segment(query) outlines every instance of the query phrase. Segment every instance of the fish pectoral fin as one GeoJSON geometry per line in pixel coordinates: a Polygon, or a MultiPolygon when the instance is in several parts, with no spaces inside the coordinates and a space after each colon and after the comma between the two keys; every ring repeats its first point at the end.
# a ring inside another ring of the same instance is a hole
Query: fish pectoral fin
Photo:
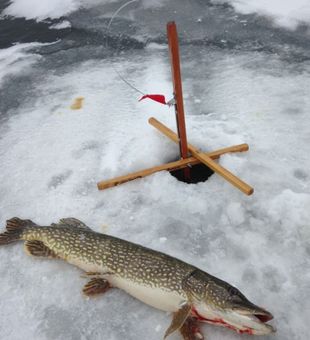
{"type": "Polygon", "coordinates": [[[88,296],[92,296],[97,294],[101,294],[104,293],[111,288],[111,286],[107,279],[100,278],[92,278],[88,283],[87,282],[83,288],[83,293],[88,296]]]}
{"type": "Polygon", "coordinates": [[[26,253],[29,255],[40,257],[57,258],[59,258],[54,251],[47,247],[42,241],[36,240],[31,240],[29,241],[25,241],[25,243],[24,245],[26,253]]]}
{"type": "Polygon", "coordinates": [[[61,218],[57,224],[53,224],[51,225],[58,226],[64,226],[78,228],[83,229],[89,231],[94,231],[86,225],[86,224],[79,220],[75,218],[62,218],[62,220],[61,218]]]}
{"type": "Polygon", "coordinates": [[[188,317],[185,321],[181,328],[180,327],[180,332],[184,340],[201,340],[205,339],[205,338],[199,327],[199,323],[198,320],[192,317],[188,317]]]}
{"type": "Polygon", "coordinates": [[[169,327],[166,331],[164,338],[165,339],[174,332],[182,327],[186,320],[190,314],[191,310],[191,305],[187,303],[181,306],[181,307],[178,311],[173,314],[173,318],[171,323],[169,327]]]}

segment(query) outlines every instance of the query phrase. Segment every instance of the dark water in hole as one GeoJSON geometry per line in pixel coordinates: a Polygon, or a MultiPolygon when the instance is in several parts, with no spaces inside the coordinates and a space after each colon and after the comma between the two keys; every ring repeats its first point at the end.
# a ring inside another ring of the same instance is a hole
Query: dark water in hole
{"type": "Polygon", "coordinates": [[[180,181],[190,184],[195,184],[200,182],[204,182],[213,174],[214,174],[213,170],[202,164],[197,164],[190,167],[188,167],[189,171],[189,177],[188,179],[184,173],[184,169],[183,169],[172,171],[169,173],[180,181]]]}

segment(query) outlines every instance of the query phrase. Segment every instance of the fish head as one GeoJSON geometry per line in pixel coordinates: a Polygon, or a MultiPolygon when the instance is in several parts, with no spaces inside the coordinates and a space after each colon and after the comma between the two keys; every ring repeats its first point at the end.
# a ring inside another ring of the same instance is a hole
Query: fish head
{"type": "Polygon", "coordinates": [[[226,282],[218,279],[203,272],[199,271],[191,276],[187,285],[187,293],[191,302],[192,308],[192,316],[196,317],[199,321],[221,326],[234,330],[240,334],[261,335],[266,335],[276,332],[275,328],[266,323],[273,319],[273,315],[265,309],[257,306],[251,302],[236,288],[230,285],[226,282]]]}

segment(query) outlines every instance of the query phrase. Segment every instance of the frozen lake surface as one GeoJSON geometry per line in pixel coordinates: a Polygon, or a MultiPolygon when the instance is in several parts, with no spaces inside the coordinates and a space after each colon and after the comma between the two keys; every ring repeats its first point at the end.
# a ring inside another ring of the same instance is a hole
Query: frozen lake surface
{"type": "MultiPolygon", "coordinates": [[[[68,0],[57,1],[15,0],[10,4],[2,0],[0,4],[0,158],[0,222],[4,229],[5,220],[15,216],[34,220],[37,224],[48,225],[63,217],[77,217],[95,230],[111,234],[175,256],[235,285],[253,302],[270,310],[276,318],[271,322],[278,328],[277,334],[263,339],[288,340],[308,340],[310,313],[310,156],[310,57],[309,5],[303,0],[295,1],[296,9],[275,0],[255,5],[254,1],[225,3],[221,1],[157,0],[137,2],[123,10],[107,32],[106,27],[114,12],[124,2],[68,0]],[[174,109],[149,101],[138,102],[139,95],[120,80],[113,67],[138,88],[149,93],[162,93],[170,100],[172,89],[165,26],[168,20],[176,20],[180,37],[184,96],[189,141],[207,151],[245,142],[251,146],[249,152],[222,156],[219,162],[256,188],[254,194],[248,198],[215,174],[206,182],[193,185],[183,184],[165,171],[100,193],[95,182],[174,160],[178,157],[178,147],[154,130],[147,121],[151,115],[175,129],[174,109]],[[71,110],[71,105],[78,96],[84,98],[81,110],[71,110]]],[[[80,270],[62,262],[27,257],[21,243],[0,248],[0,338],[10,340],[29,339],[38,340],[161,339],[171,320],[170,316],[143,304],[121,291],[113,290],[96,299],[87,299],[80,293],[85,281],[80,270]]],[[[251,339],[220,327],[202,326],[208,340],[251,339]]],[[[171,339],[181,339],[177,333],[171,339]]]]}

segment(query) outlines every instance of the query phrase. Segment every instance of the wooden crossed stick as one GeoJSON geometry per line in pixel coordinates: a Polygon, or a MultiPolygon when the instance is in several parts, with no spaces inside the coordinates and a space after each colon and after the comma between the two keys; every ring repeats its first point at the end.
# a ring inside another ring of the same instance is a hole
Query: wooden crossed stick
{"type": "MultiPolygon", "coordinates": [[[[99,182],[97,184],[99,190],[103,190],[109,188],[140,178],[142,178],[157,172],[166,170],[167,171],[171,171],[185,168],[189,165],[193,165],[203,163],[232,184],[247,195],[251,195],[254,190],[253,188],[213,160],[220,158],[219,157],[224,154],[234,152],[242,152],[250,150],[248,144],[244,144],[236,145],[207,153],[201,151],[193,145],[189,144],[187,146],[192,156],[187,158],[142,170],[130,174],[99,182]]],[[[173,141],[179,144],[179,138],[175,133],[153,117],[149,119],[149,123],[173,141]]]]}

